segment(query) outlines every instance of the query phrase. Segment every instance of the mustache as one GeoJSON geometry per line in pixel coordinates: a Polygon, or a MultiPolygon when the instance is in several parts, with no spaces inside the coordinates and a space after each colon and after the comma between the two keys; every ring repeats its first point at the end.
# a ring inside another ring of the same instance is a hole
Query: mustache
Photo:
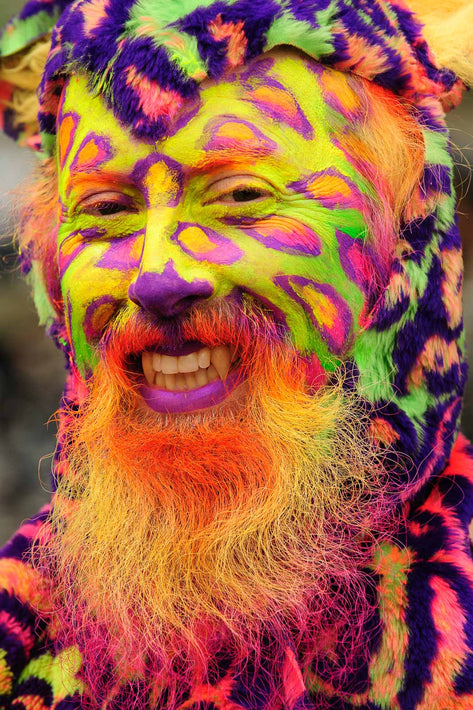
{"type": "Polygon", "coordinates": [[[120,308],[105,329],[97,345],[97,350],[101,360],[110,365],[133,361],[145,351],[170,350],[178,350],[193,342],[197,348],[206,346],[212,348],[222,345],[231,345],[245,362],[251,362],[256,349],[256,343],[269,351],[280,348],[283,343],[287,345],[288,327],[276,318],[273,312],[253,299],[242,297],[228,297],[207,303],[195,305],[185,313],[168,319],[146,312],[134,305],[127,305],[120,308]]]}

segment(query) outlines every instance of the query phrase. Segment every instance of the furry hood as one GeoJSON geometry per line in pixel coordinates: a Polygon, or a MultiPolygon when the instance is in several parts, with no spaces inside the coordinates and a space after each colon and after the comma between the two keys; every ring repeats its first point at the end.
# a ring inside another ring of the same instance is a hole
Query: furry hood
{"type": "MultiPolygon", "coordinates": [[[[39,90],[39,123],[43,136],[43,148],[48,152],[54,149],[55,122],[62,86],[67,75],[75,71],[87,71],[91,88],[102,95],[117,117],[132,128],[137,137],[156,140],[166,134],[167,127],[184,100],[195,95],[201,80],[220,77],[228,68],[240,65],[277,46],[288,45],[295,47],[324,64],[364,77],[406,98],[421,109],[437,98],[446,111],[459,103],[462,91],[472,78],[471,57],[466,59],[468,40],[461,41],[461,24],[471,21],[472,10],[469,3],[442,3],[444,10],[426,10],[421,2],[412,3],[434,28],[448,20],[457,47],[460,35],[460,50],[457,57],[450,46],[445,48],[445,34],[423,29],[421,20],[403,0],[364,2],[360,0],[261,0],[255,4],[248,0],[222,1],[173,0],[165,3],[152,0],[29,0],[21,12],[8,23],[0,40],[0,56],[8,57],[17,53],[46,33],[52,31],[51,47],[39,90]],[[426,41],[429,35],[441,53],[438,57],[426,41]],[[139,86],[144,82],[149,99],[145,103],[139,86]]],[[[18,135],[12,115],[7,113],[4,122],[5,131],[18,135]]]]}

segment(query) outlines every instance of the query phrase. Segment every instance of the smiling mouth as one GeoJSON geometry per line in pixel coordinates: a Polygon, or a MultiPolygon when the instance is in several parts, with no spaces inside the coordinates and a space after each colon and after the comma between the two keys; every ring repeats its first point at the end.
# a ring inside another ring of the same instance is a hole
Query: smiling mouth
{"type": "Polygon", "coordinates": [[[189,391],[206,385],[218,379],[225,381],[236,358],[234,350],[224,344],[214,348],[204,347],[187,354],[176,356],[160,353],[146,352],[142,353],[142,366],[145,377],[149,386],[168,391],[189,391]]]}
{"type": "Polygon", "coordinates": [[[243,378],[240,361],[235,348],[227,345],[220,345],[213,348],[189,344],[183,354],[169,354],[169,352],[156,352],[146,351],[142,353],[142,369],[147,384],[141,387],[140,392],[147,405],[155,411],[167,413],[178,413],[189,412],[210,407],[220,403],[242,382],[243,378]],[[189,352],[189,348],[194,348],[189,352]]]}

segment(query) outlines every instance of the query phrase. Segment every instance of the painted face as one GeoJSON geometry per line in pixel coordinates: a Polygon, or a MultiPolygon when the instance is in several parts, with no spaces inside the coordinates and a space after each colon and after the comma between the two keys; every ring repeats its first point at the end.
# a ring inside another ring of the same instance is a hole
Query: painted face
{"type": "MultiPolygon", "coordinates": [[[[76,363],[84,374],[94,369],[97,340],[118,309],[131,301],[148,314],[170,322],[198,303],[214,299],[253,298],[285,325],[287,335],[301,356],[314,356],[325,370],[333,369],[349,352],[364,317],[367,300],[363,280],[366,241],[365,196],[369,189],[337,141],[324,97],[334,73],[297,54],[277,52],[265,56],[218,83],[203,83],[198,101],[181,113],[170,136],[154,145],[136,140],[88,90],[84,77],[73,77],[66,88],[59,119],[58,150],[62,220],[59,232],[58,258],[67,323],[76,363]]],[[[154,385],[147,398],[154,408],[169,411],[200,408],[218,401],[189,396],[189,391],[204,391],[212,383],[199,371],[216,365],[211,377],[224,384],[231,363],[224,347],[215,363],[208,364],[208,354],[196,345],[197,352],[147,354],[143,359],[143,371],[154,385]],[[176,388],[192,404],[159,404],[176,388]]],[[[347,86],[345,100],[356,104],[357,98],[347,86]]],[[[160,96],[156,111],[166,111],[165,97],[160,96]]]]}

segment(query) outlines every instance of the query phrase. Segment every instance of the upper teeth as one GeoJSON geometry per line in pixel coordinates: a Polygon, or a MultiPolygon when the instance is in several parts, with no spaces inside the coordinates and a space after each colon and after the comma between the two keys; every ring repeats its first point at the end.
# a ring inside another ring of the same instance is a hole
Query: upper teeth
{"type": "Polygon", "coordinates": [[[206,347],[186,355],[178,356],[173,356],[149,352],[143,352],[142,357],[142,365],[144,374],[149,385],[154,385],[166,389],[190,389],[200,387],[217,378],[225,380],[228,374],[232,359],[232,354],[228,346],[222,345],[211,349],[206,347]]]}

